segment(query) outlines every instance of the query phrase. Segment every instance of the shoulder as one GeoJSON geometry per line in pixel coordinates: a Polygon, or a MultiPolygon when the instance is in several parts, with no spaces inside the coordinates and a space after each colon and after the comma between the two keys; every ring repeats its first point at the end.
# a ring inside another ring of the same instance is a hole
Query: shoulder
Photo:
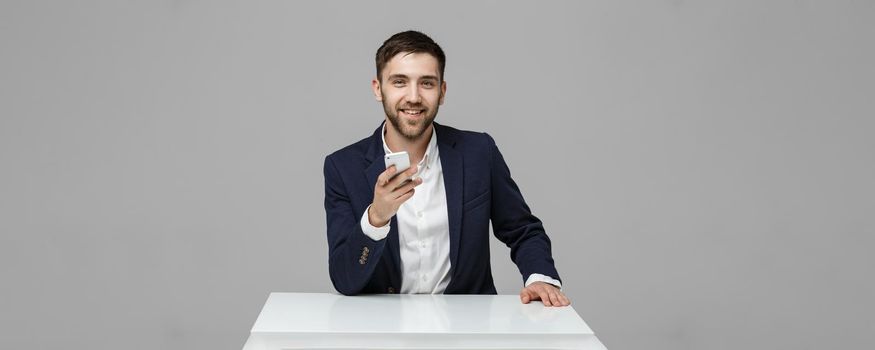
{"type": "Polygon", "coordinates": [[[365,161],[365,157],[371,146],[372,141],[371,137],[367,137],[333,152],[326,156],[325,161],[326,166],[329,164],[335,164],[335,166],[345,166],[362,163],[365,161]]]}
{"type": "Polygon", "coordinates": [[[468,151],[473,151],[480,150],[487,151],[496,144],[490,135],[485,132],[472,131],[468,130],[463,130],[448,126],[435,123],[438,139],[444,142],[451,144],[455,147],[468,151]]]}

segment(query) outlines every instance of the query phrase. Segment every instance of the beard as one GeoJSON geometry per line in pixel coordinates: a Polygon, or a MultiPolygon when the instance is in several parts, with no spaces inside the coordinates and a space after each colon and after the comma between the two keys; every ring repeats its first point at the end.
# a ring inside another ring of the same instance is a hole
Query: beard
{"type": "Polygon", "coordinates": [[[399,115],[399,110],[404,108],[392,106],[388,106],[384,97],[383,102],[383,107],[389,121],[396,130],[405,138],[412,141],[420,138],[431,124],[435,118],[438,111],[438,107],[430,108],[424,105],[409,105],[403,106],[419,109],[425,109],[421,112],[422,118],[412,120],[410,119],[402,119],[399,115]]]}

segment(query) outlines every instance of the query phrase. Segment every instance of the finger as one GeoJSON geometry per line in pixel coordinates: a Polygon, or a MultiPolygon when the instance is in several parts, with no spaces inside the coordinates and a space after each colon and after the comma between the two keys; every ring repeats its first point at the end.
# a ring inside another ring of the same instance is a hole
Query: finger
{"type": "Polygon", "coordinates": [[[569,300],[565,294],[560,292],[560,299],[565,307],[571,304],[570,300],[569,300]]]}
{"type": "MultiPolygon", "coordinates": [[[[402,190],[405,186],[412,184],[415,186],[419,184],[414,182],[418,179],[407,179],[405,180],[404,180],[390,191],[390,192],[394,192],[402,190]]],[[[406,188],[403,192],[401,193],[406,192],[406,188]]]]}
{"type": "Polygon", "coordinates": [[[520,294],[520,298],[522,303],[524,304],[528,304],[531,300],[532,298],[528,290],[527,289],[523,289],[520,294]]]}
{"type": "Polygon", "coordinates": [[[544,290],[543,289],[538,292],[538,293],[542,302],[545,306],[552,306],[548,293],[544,290]]]}
{"type": "Polygon", "coordinates": [[[403,194],[399,197],[395,199],[396,204],[399,206],[412,197],[415,191],[414,189],[410,189],[409,191],[403,194]]]}
{"type": "Polygon", "coordinates": [[[395,188],[390,192],[393,192],[400,191],[400,193],[404,193],[411,188],[415,187],[422,183],[424,179],[416,177],[418,178],[413,179],[409,179],[402,182],[395,188]]]}
{"type": "Polygon", "coordinates": [[[422,183],[422,179],[415,179],[417,180],[412,180],[405,184],[399,187],[392,191],[392,196],[396,197],[394,198],[398,198],[402,195],[405,194],[411,190],[415,187],[422,183]]]}
{"type": "Polygon", "coordinates": [[[560,306],[562,305],[556,292],[552,291],[550,291],[549,294],[550,300],[552,305],[556,306],[560,306]]]}
{"type": "Polygon", "coordinates": [[[417,167],[415,164],[408,169],[394,177],[389,180],[389,188],[396,188],[400,186],[403,182],[407,180],[416,173],[417,167]]]}
{"type": "Polygon", "coordinates": [[[380,186],[385,186],[389,181],[395,174],[397,169],[395,165],[393,164],[392,164],[383,172],[378,176],[377,185],[380,186]]]}
{"type": "Polygon", "coordinates": [[[405,174],[408,176],[412,176],[417,173],[418,169],[418,165],[414,165],[405,171],[405,174]]]}

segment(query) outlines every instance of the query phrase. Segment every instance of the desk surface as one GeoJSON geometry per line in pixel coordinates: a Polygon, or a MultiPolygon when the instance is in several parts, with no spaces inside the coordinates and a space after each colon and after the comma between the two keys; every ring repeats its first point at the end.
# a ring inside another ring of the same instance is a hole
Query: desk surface
{"type": "Polygon", "coordinates": [[[255,323],[245,349],[314,348],[342,349],[347,348],[444,348],[448,349],[463,348],[544,348],[559,349],[568,348],[605,349],[595,337],[592,331],[571,307],[544,307],[539,301],[523,305],[515,295],[377,295],[347,296],[332,294],[304,293],[271,293],[255,323]]]}

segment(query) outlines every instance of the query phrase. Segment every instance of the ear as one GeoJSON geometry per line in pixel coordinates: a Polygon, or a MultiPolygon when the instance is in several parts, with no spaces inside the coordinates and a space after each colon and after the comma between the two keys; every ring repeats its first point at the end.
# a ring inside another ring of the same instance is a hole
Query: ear
{"type": "Polygon", "coordinates": [[[442,81],[441,84],[441,93],[439,101],[439,105],[443,105],[446,93],[447,85],[446,81],[442,81]]]}
{"type": "Polygon", "coordinates": [[[375,96],[376,101],[382,101],[382,98],[381,87],[379,79],[375,77],[372,81],[372,86],[373,92],[375,96]]]}

